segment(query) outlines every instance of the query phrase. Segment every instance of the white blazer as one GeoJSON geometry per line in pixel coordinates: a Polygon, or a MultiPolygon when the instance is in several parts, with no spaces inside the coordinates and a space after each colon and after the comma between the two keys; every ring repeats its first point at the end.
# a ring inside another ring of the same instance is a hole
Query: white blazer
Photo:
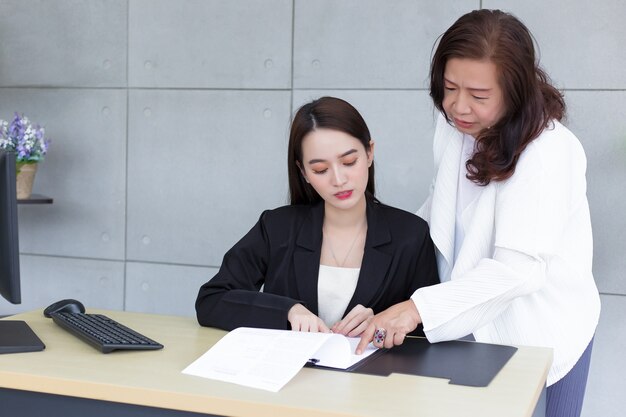
{"type": "Polygon", "coordinates": [[[430,195],[417,214],[429,222],[432,237],[437,249],[437,261],[442,284],[418,289],[412,296],[423,321],[425,334],[431,342],[455,339],[473,333],[477,341],[501,344],[513,344],[550,347],[554,349],[554,361],[548,375],[547,385],[555,383],[569,372],[592,339],[600,315],[600,300],[592,273],[592,235],[586,191],[586,158],[580,142],[566,127],[556,121],[526,148],[520,157],[513,177],[503,181],[493,181],[485,187],[461,215],[465,238],[454,260],[457,186],[461,161],[462,135],[441,116],[437,123],[434,141],[435,176],[430,195]]]}

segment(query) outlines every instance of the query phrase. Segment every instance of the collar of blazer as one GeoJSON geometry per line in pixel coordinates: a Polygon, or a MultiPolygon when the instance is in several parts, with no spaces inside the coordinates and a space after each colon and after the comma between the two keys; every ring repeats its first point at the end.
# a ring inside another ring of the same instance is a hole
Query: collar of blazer
{"type": "Polygon", "coordinates": [[[447,276],[452,265],[454,253],[455,235],[456,198],[457,194],[459,169],[462,149],[462,134],[444,120],[440,118],[441,129],[437,129],[435,149],[439,149],[440,155],[436,163],[436,185],[433,191],[429,224],[431,237],[438,251],[445,260],[444,265],[439,261],[440,272],[443,276],[447,276]]]}
{"type": "MultiPolygon", "coordinates": [[[[379,291],[386,278],[387,272],[392,256],[380,250],[380,247],[391,242],[391,233],[379,203],[376,203],[367,198],[366,212],[368,227],[364,253],[359,278],[355,292],[346,310],[348,313],[356,304],[361,304],[367,307],[372,305],[377,297],[380,296],[379,291]]],[[[307,308],[315,314],[318,314],[317,290],[322,238],[322,232],[324,213],[324,202],[322,201],[312,207],[298,234],[296,241],[297,245],[294,252],[294,260],[297,286],[300,297],[307,308]]]]}

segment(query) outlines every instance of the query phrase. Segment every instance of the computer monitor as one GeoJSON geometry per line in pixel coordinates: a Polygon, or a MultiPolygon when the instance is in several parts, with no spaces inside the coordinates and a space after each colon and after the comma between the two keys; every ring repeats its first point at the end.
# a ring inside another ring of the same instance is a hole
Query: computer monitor
{"type": "Polygon", "coordinates": [[[16,186],[16,177],[15,154],[13,153],[0,150],[0,294],[8,301],[14,304],[21,304],[19,253],[17,209],[16,186]]]}
{"type": "MultiPolygon", "coordinates": [[[[18,230],[16,186],[16,177],[15,154],[0,149],[0,294],[8,301],[14,304],[21,304],[18,230]]],[[[45,346],[28,325],[24,321],[0,320],[0,354],[5,353],[27,352],[43,350],[45,346]]]]}

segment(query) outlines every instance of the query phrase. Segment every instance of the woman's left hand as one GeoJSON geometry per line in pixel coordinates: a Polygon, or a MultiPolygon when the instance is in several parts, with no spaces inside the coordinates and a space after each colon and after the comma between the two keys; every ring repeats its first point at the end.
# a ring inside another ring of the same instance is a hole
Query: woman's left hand
{"type": "Polygon", "coordinates": [[[351,337],[355,337],[359,335],[367,328],[369,321],[374,315],[372,308],[367,308],[362,305],[358,304],[340,321],[334,324],[331,329],[332,332],[351,337]]]}
{"type": "Polygon", "coordinates": [[[380,348],[390,348],[396,345],[402,344],[406,335],[415,330],[421,322],[421,317],[413,301],[408,300],[392,306],[370,319],[368,327],[361,335],[361,340],[356,349],[356,354],[361,354],[369,343],[374,340],[374,345],[380,348]],[[373,339],[377,331],[382,337],[379,336],[378,341],[373,339]]]}

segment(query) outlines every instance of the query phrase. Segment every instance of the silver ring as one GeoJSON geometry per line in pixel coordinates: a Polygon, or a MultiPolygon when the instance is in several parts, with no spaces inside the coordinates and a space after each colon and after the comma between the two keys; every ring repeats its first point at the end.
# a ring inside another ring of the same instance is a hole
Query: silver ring
{"type": "Polygon", "coordinates": [[[383,343],[385,339],[386,335],[386,330],[383,328],[379,328],[375,330],[374,335],[374,343],[383,343]]]}

